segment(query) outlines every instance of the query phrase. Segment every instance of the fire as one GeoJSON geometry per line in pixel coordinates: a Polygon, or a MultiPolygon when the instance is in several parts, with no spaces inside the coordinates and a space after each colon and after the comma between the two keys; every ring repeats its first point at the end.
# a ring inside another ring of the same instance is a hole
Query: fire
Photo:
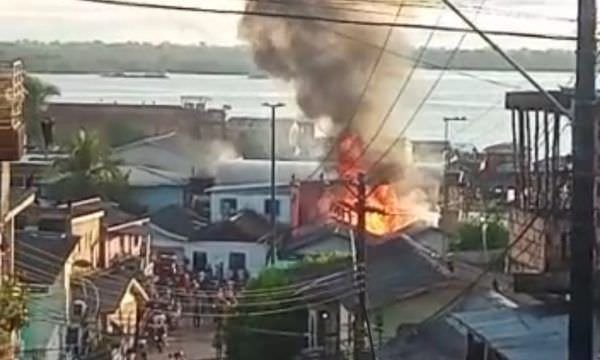
{"type": "MultiPolygon", "coordinates": [[[[393,185],[388,182],[384,182],[371,187],[367,186],[367,195],[366,204],[368,210],[366,216],[366,228],[370,233],[381,235],[398,230],[416,220],[417,216],[411,212],[411,203],[398,196],[393,185]]],[[[351,181],[355,181],[359,173],[364,173],[369,167],[364,155],[364,145],[360,137],[354,134],[344,134],[338,144],[337,169],[340,178],[351,181]]],[[[357,222],[357,217],[355,212],[350,209],[356,204],[355,187],[341,187],[336,194],[336,202],[347,210],[340,217],[340,211],[333,215],[355,225],[357,222]]]]}

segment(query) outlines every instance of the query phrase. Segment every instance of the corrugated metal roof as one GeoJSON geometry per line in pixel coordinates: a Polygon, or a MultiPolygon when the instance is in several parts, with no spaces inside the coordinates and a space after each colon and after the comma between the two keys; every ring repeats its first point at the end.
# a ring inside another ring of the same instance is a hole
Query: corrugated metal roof
{"type": "Polygon", "coordinates": [[[457,313],[450,315],[461,324],[482,338],[492,347],[509,360],[534,360],[567,359],[568,317],[563,313],[553,313],[546,307],[541,306],[512,309],[498,309],[457,313]]]}

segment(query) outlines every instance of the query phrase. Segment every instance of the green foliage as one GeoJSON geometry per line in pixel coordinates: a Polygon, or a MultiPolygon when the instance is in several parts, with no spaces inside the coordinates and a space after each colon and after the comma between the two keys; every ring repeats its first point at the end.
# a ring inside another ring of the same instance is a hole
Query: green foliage
{"type": "Polygon", "coordinates": [[[10,339],[11,332],[21,328],[26,325],[27,319],[27,301],[28,295],[25,289],[14,280],[10,279],[4,279],[0,285],[0,344],[6,344],[10,339]]]}
{"type": "Polygon", "coordinates": [[[166,43],[158,45],[147,43],[128,42],[124,43],[104,43],[99,41],[89,42],[58,42],[46,43],[25,40],[11,43],[0,43],[0,52],[4,58],[21,58],[29,71],[34,72],[93,73],[114,72],[146,72],[159,71],[193,73],[222,73],[245,74],[256,70],[248,48],[240,46],[234,47],[194,45],[181,45],[166,43]]]}
{"type": "MultiPolygon", "coordinates": [[[[242,46],[231,47],[198,45],[181,45],[165,43],[159,45],[132,42],[122,43],[84,42],[46,43],[25,40],[11,43],[0,43],[0,52],[4,58],[22,58],[30,72],[40,72],[89,73],[121,71],[163,71],[193,73],[231,73],[244,74],[257,72],[249,48],[242,46]]],[[[575,58],[572,51],[560,49],[537,50],[527,49],[509,50],[509,55],[529,70],[574,70],[575,58]]],[[[490,49],[460,49],[449,67],[455,69],[492,70],[513,70],[490,49]]],[[[428,48],[424,55],[424,66],[428,67],[427,63],[443,64],[453,50],[444,48],[428,48]]],[[[420,50],[406,51],[408,56],[416,55],[420,50]]]]}
{"type": "MultiPolygon", "coordinates": [[[[452,244],[452,249],[456,251],[482,250],[482,227],[480,223],[474,222],[466,222],[459,225],[458,236],[458,241],[452,244]]],[[[488,220],[487,231],[487,245],[489,250],[505,248],[508,242],[508,231],[504,225],[497,221],[492,221],[488,220]]]]}
{"type": "Polygon", "coordinates": [[[29,141],[38,144],[43,144],[41,129],[41,124],[43,108],[48,98],[52,96],[60,95],[60,90],[54,85],[45,83],[38,78],[33,76],[27,75],[24,80],[24,84],[26,91],[26,96],[24,106],[24,116],[26,124],[26,129],[29,141]]]}
{"type": "Polygon", "coordinates": [[[291,302],[277,303],[278,299],[294,297],[292,293],[281,293],[281,287],[290,284],[291,279],[288,271],[276,269],[268,269],[257,278],[249,283],[248,290],[260,290],[263,294],[242,298],[237,310],[241,316],[230,318],[225,327],[225,340],[227,351],[227,355],[230,360],[262,360],[266,358],[282,360],[292,360],[304,346],[304,338],[301,334],[307,331],[307,312],[303,309],[295,311],[259,316],[252,315],[258,312],[280,309],[284,307],[292,307],[300,304],[291,302]],[[279,331],[299,334],[299,337],[272,333],[279,331]],[[264,295],[266,290],[279,288],[276,293],[264,295]],[[243,305],[247,303],[268,303],[264,305],[243,305]],[[268,356],[265,356],[265,351],[268,351],[268,356]]]}
{"type": "Polygon", "coordinates": [[[114,201],[121,202],[127,199],[128,179],[128,174],[123,174],[117,165],[121,163],[113,158],[110,149],[100,139],[96,134],[80,130],[68,147],[70,153],[68,158],[57,160],[54,166],[57,173],[58,180],[51,184],[48,195],[52,198],[64,200],[71,199],[78,199],[94,195],[99,195],[114,201]]]}

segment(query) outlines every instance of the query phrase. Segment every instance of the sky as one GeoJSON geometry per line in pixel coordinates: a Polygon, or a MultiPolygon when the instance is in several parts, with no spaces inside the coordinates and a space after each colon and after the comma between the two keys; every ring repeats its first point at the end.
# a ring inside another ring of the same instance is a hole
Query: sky
{"type": "MultiPolygon", "coordinates": [[[[203,14],[121,7],[87,3],[79,0],[0,0],[0,41],[10,41],[24,39],[44,41],[81,41],[100,40],[106,42],[117,42],[132,41],[158,43],[165,42],[188,44],[238,45],[243,43],[237,38],[237,23],[240,17],[232,15],[203,14]]],[[[478,24],[487,29],[509,29],[527,32],[563,34],[575,34],[576,0],[456,0],[478,24]],[[474,8],[483,4],[483,9],[478,15],[474,8]]],[[[146,0],[155,2],[218,8],[243,9],[244,0],[146,0]]],[[[502,46],[513,48],[527,47],[538,48],[573,48],[573,43],[507,38],[497,39],[502,46]]],[[[440,14],[439,9],[415,9],[400,20],[435,24],[440,14]]],[[[419,46],[427,35],[427,31],[398,29],[397,31],[414,46],[419,46]]],[[[436,33],[431,46],[452,47],[460,35],[436,33]]],[[[440,22],[445,25],[462,26],[461,21],[448,10],[444,10],[440,22]]],[[[476,36],[470,35],[462,47],[475,48],[484,45],[476,36]]],[[[437,0],[409,0],[415,2],[433,2],[437,0]]],[[[363,16],[358,13],[352,16],[363,16]]]]}

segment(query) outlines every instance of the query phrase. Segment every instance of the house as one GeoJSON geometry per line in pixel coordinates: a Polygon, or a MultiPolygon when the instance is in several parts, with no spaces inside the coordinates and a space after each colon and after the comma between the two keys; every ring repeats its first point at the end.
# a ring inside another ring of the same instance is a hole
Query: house
{"type": "Polygon", "coordinates": [[[3,219],[1,219],[4,229],[4,233],[0,235],[0,275],[11,276],[14,274],[14,260],[15,238],[15,232],[17,216],[30,206],[35,200],[35,189],[30,188],[8,187],[9,191],[6,198],[3,197],[0,201],[3,202],[2,207],[5,208],[1,212],[3,219]]]}
{"type": "MultiPolygon", "coordinates": [[[[461,289],[460,281],[452,276],[443,263],[426,251],[409,237],[401,234],[395,234],[385,237],[368,236],[367,240],[366,259],[366,281],[367,309],[371,318],[376,320],[381,337],[386,338],[394,337],[399,329],[420,322],[458,293],[461,289]]],[[[355,312],[360,310],[356,301],[351,263],[348,263],[344,271],[335,276],[314,282],[302,289],[302,294],[318,304],[309,307],[309,330],[313,337],[312,346],[328,355],[333,355],[350,351],[352,335],[352,324],[355,312]],[[321,324],[325,313],[326,324],[321,324]]],[[[321,251],[328,252],[334,251],[340,256],[344,255],[343,249],[346,249],[346,255],[352,254],[351,245],[353,237],[348,230],[331,229],[309,234],[309,239],[295,239],[304,243],[300,245],[291,240],[287,248],[291,251],[301,254],[317,254],[321,251]]],[[[328,270],[323,274],[334,274],[337,272],[328,270]]]]}
{"type": "Polygon", "coordinates": [[[166,170],[140,165],[122,165],[118,167],[124,174],[128,174],[128,179],[130,195],[133,201],[137,204],[145,208],[146,212],[152,212],[165,206],[174,204],[183,205],[185,200],[185,192],[189,177],[188,176],[166,170]]]}
{"type": "Polygon", "coordinates": [[[176,255],[179,263],[184,264],[186,256],[183,246],[194,233],[202,227],[206,226],[208,223],[206,219],[202,218],[193,210],[177,205],[170,205],[156,211],[150,215],[150,230],[153,241],[152,246],[152,252],[160,254],[162,253],[176,255]]]}
{"type": "MultiPolygon", "coordinates": [[[[31,308],[39,312],[40,321],[36,321],[24,331],[26,351],[38,348],[59,349],[81,355],[91,350],[103,335],[109,334],[130,335],[130,324],[121,322],[123,315],[130,319],[132,311],[137,314],[147,301],[147,296],[135,278],[149,261],[150,234],[146,225],[149,219],[128,214],[118,209],[114,204],[103,202],[97,197],[80,201],[36,208],[37,230],[30,226],[28,230],[20,232],[17,247],[18,270],[22,280],[39,296],[32,299],[31,308]],[[92,307],[96,309],[92,318],[81,319],[82,310],[76,306],[92,307]],[[96,304],[75,295],[77,291],[96,295],[96,304]],[[107,275],[112,279],[111,284],[120,288],[109,288],[104,280],[107,275]],[[49,324],[37,324],[49,317],[49,324]],[[139,295],[132,299],[132,292],[139,295]],[[122,283],[114,282],[118,278],[122,283]],[[105,301],[111,304],[105,306],[105,301]]],[[[45,355],[50,358],[60,355],[60,351],[45,355]]],[[[125,348],[132,344],[125,342],[117,347],[125,348]]]]}
{"type": "Polygon", "coordinates": [[[113,347],[118,348],[122,356],[134,346],[135,337],[141,327],[140,323],[146,304],[149,300],[148,294],[138,279],[141,273],[139,260],[133,259],[103,271],[98,271],[86,277],[84,282],[77,278],[70,284],[73,288],[72,295],[72,318],[74,323],[80,324],[74,331],[77,346],[81,347],[97,345],[102,336],[112,336],[113,347]],[[90,323],[95,325],[89,327],[90,323]]]}
{"type": "MultiPolygon", "coordinates": [[[[540,305],[527,307],[491,309],[476,311],[469,311],[453,313],[451,317],[468,335],[467,359],[472,360],[494,359],[505,360],[521,360],[564,359],[568,358],[568,327],[569,322],[566,308],[554,306],[540,305]]],[[[594,336],[594,354],[600,354],[600,338],[594,336]]],[[[598,326],[598,318],[596,317],[593,322],[598,326]]]]}
{"type": "Polygon", "coordinates": [[[105,212],[101,222],[102,238],[98,245],[98,256],[96,267],[101,268],[108,268],[129,259],[140,259],[142,268],[149,262],[151,239],[149,228],[149,218],[144,216],[134,215],[126,212],[119,209],[117,204],[106,202],[96,198],[95,201],[90,201],[78,206],[94,209],[101,209],[105,212]]]}
{"type": "Polygon", "coordinates": [[[21,330],[21,349],[25,354],[33,350],[37,351],[43,359],[60,359],[61,352],[53,349],[65,350],[65,342],[70,322],[70,285],[78,255],[77,247],[80,246],[80,236],[48,231],[21,231],[16,233],[15,269],[19,276],[20,281],[27,286],[32,294],[28,303],[29,319],[28,325],[21,330]]]}
{"type": "Polygon", "coordinates": [[[219,163],[215,179],[215,185],[205,190],[210,196],[210,213],[212,222],[226,219],[240,210],[251,210],[257,213],[269,216],[272,207],[276,213],[277,221],[289,224],[291,219],[290,209],[291,203],[291,182],[294,177],[304,179],[319,169],[321,163],[306,161],[276,161],[276,197],[275,204],[271,207],[270,200],[270,161],[256,160],[233,160],[219,163]]]}
{"type": "Polygon", "coordinates": [[[177,234],[171,231],[163,229],[153,222],[153,228],[160,228],[157,232],[163,234],[153,239],[153,251],[159,253],[168,253],[177,255],[184,263],[188,262],[191,270],[197,272],[209,268],[214,269],[222,264],[224,270],[247,270],[250,276],[257,276],[260,271],[265,268],[269,246],[266,240],[270,233],[271,227],[268,221],[260,215],[250,211],[242,211],[225,220],[218,221],[202,227],[196,228],[192,227],[187,229],[188,236],[181,232],[177,234]]]}

